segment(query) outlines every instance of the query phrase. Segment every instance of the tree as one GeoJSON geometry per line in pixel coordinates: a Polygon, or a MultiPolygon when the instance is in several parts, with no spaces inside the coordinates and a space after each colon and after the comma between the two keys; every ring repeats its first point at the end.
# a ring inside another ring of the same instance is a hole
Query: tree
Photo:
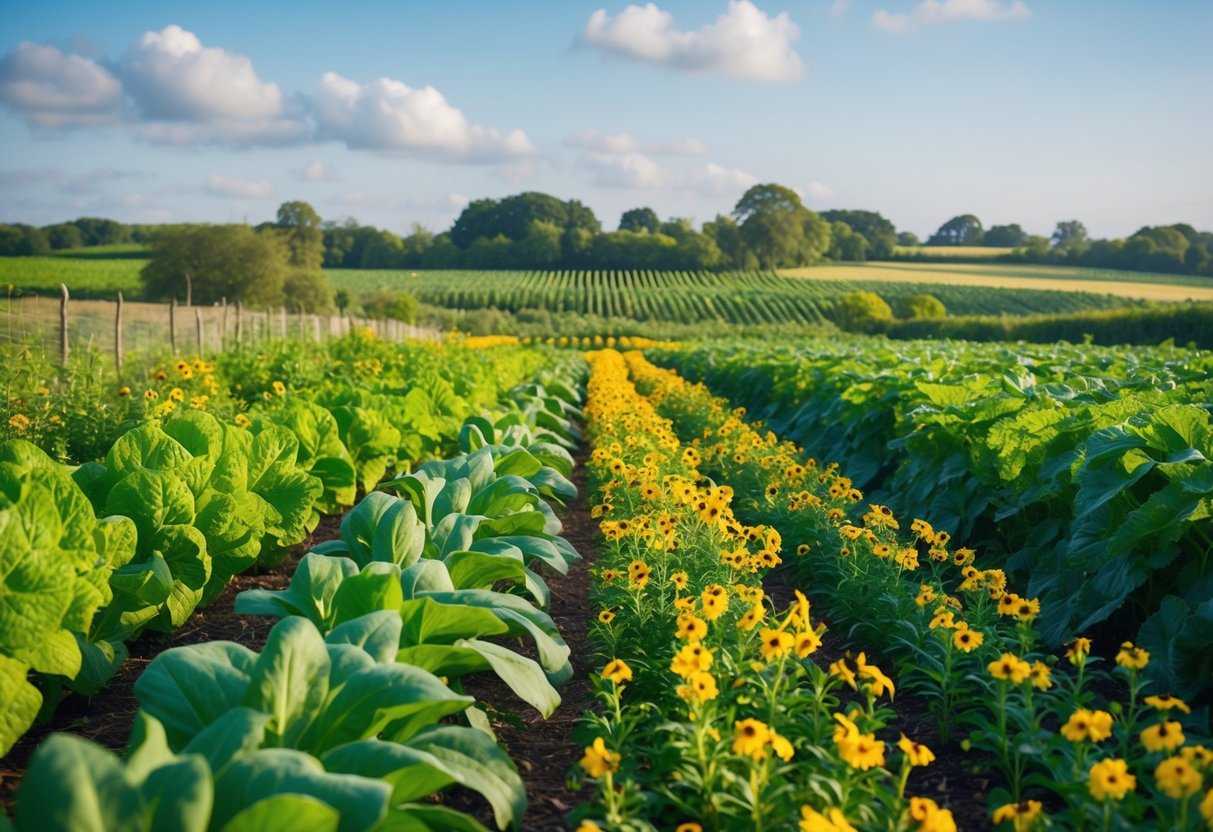
{"type": "Polygon", "coordinates": [[[284,303],[290,310],[319,314],[329,314],[334,307],[333,290],[322,270],[292,269],[287,272],[283,286],[284,303]]]}
{"type": "Polygon", "coordinates": [[[151,236],[151,259],[141,272],[146,297],[157,299],[175,299],[204,304],[215,303],[224,298],[254,307],[278,306],[283,302],[284,281],[289,268],[289,256],[284,242],[278,233],[256,234],[251,227],[240,225],[186,226],[162,229],[151,236]]]}
{"type": "Polygon", "coordinates": [[[321,218],[308,202],[301,201],[288,201],[278,207],[276,222],[277,228],[284,232],[289,254],[290,265],[302,269],[319,270],[323,264],[325,252],[323,231],[321,218]]]}
{"type": "Polygon", "coordinates": [[[334,297],[334,300],[340,314],[344,315],[346,309],[350,303],[350,297],[348,291],[344,290],[337,290],[334,297]]]}
{"type": "Polygon", "coordinates": [[[829,248],[829,225],[816,214],[804,207],[798,195],[784,186],[771,183],[753,186],[745,192],[735,207],[733,215],[739,225],[741,239],[746,249],[753,254],[758,266],[764,269],[803,265],[821,257],[829,248]]]}
{"type": "Polygon", "coordinates": [[[833,311],[833,319],[843,330],[855,332],[876,332],[883,328],[893,317],[892,310],[879,294],[861,290],[848,292],[840,296],[836,302],[833,311]]]}
{"type": "Polygon", "coordinates": [[[1079,220],[1059,221],[1051,238],[1052,249],[1060,255],[1074,257],[1080,256],[1089,248],[1090,242],[1086,228],[1079,220]]]}
{"type": "Polygon", "coordinates": [[[703,224],[703,234],[713,240],[721,253],[720,266],[724,268],[741,269],[747,269],[757,267],[747,262],[747,254],[736,222],[729,216],[717,215],[715,219],[703,224]]]}
{"type": "Polygon", "coordinates": [[[877,212],[862,210],[830,210],[821,213],[822,218],[833,224],[840,222],[846,224],[849,229],[862,236],[866,243],[865,250],[866,257],[883,261],[891,257],[897,244],[897,236],[894,224],[877,212]]]}
{"type": "Polygon", "coordinates": [[[897,317],[905,319],[931,319],[947,317],[946,307],[939,299],[932,295],[923,293],[897,297],[894,304],[897,317]]]}
{"type": "Polygon", "coordinates": [[[991,226],[985,233],[982,245],[989,247],[1017,247],[1024,246],[1028,240],[1028,235],[1019,224],[991,226]]]}
{"type": "Polygon", "coordinates": [[[51,250],[51,244],[45,232],[38,228],[21,224],[0,226],[0,256],[20,256],[43,255],[49,254],[51,250]]]}
{"type": "Polygon", "coordinates": [[[920,238],[912,232],[908,231],[904,231],[897,234],[897,245],[907,247],[917,247],[921,245],[920,238]]]}
{"type": "Polygon", "coordinates": [[[651,233],[657,233],[660,226],[659,218],[653,209],[645,207],[627,210],[621,217],[618,228],[621,231],[647,231],[651,233]]]}
{"type": "Polygon", "coordinates": [[[982,245],[984,233],[982,224],[978,218],[971,214],[967,214],[954,217],[942,225],[939,229],[927,242],[926,246],[978,246],[982,245]]]}
{"type": "Polygon", "coordinates": [[[84,245],[83,235],[75,224],[68,223],[63,223],[45,227],[43,230],[46,235],[52,249],[59,250],[79,248],[84,245]]]}
{"type": "Polygon", "coordinates": [[[85,246],[110,245],[125,243],[130,241],[130,229],[122,224],[110,219],[90,217],[81,217],[71,222],[80,230],[85,246]]]}
{"type": "Polygon", "coordinates": [[[865,261],[868,243],[864,236],[854,230],[846,223],[842,221],[835,221],[830,224],[830,246],[826,256],[833,261],[860,262],[865,261]]]}

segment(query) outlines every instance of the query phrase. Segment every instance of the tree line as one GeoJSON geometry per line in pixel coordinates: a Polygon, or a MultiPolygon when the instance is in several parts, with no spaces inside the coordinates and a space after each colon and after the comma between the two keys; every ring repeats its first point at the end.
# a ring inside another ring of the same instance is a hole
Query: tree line
{"type": "Polygon", "coordinates": [[[1213,276],[1213,232],[1201,232],[1186,224],[1142,228],[1127,239],[1091,239],[1081,221],[1060,221],[1050,237],[1027,234],[1019,224],[984,226],[973,213],[949,219],[924,243],[877,212],[864,210],[811,211],[793,190],[771,182],[750,187],[728,215],[720,214],[696,228],[690,219],[675,217],[662,220],[651,207],[638,207],[624,212],[615,230],[607,230],[586,204],[537,192],[471,201],[447,230],[436,234],[416,223],[405,236],[350,220],[324,222],[307,202],[285,202],[274,222],[256,226],[127,226],[108,219],[84,218],[51,226],[0,225],[0,255],[46,254],[53,250],[131,242],[149,243],[154,250],[198,249],[208,233],[227,246],[247,247],[271,277],[262,293],[276,296],[280,287],[294,298],[316,293],[315,278],[304,281],[303,275],[324,268],[393,269],[578,269],[749,270],[803,266],[825,261],[848,262],[932,257],[932,248],[944,246],[1008,247],[1012,251],[990,259],[1207,275],[1213,276]],[[194,235],[193,244],[173,239],[194,235]],[[223,232],[202,232],[206,228],[225,228],[223,232]]]}

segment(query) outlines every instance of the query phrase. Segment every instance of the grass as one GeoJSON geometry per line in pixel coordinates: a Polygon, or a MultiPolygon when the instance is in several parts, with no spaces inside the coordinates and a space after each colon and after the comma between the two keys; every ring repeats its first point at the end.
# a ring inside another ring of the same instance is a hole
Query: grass
{"type": "Polygon", "coordinates": [[[1008,247],[960,246],[905,246],[897,245],[895,249],[895,256],[906,257],[920,256],[929,257],[984,258],[991,258],[1009,254],[1015,249],[1008,247]]]}
{"type": "Polygon", "coordinates": [[[139,272],[146,262],[145,258],[118,257],[78,258],[59,255],[43,257],[0,257],[0,290],[7,286],[24,293],[45,294],[57,294],[61,283],[67,285],[71,294],[77,297],[113,297],[119,290],[132,297],[141,290],[139,272]]]}
{"type": "Polygon", "coordinates": [[[827,265],[779,271],[785,276],[833,281],[872,281],[974,286],[1011,289],[1044,289],[1098,293],[1127,298],[1158,301],[1213,300],[1213,281],[1193,276],[1024,264],[933,264],[884,262],[880,263],[827,265]]]}

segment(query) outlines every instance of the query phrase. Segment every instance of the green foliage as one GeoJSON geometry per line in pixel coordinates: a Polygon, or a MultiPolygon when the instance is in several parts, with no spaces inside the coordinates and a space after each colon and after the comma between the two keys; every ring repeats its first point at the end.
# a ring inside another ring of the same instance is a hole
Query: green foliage
{"type": "Polygon", "coordinates": [[[401,290],[394,291],[386,288],[380,288],[362,295],[361,304],[365,316],[375,319],[391,319],[403,321],[410,324],[415,323],[419,304],[416,298],[408,292],[401,290]]]}
{"type": "Polygon", "coordinates": [[[835,320],[845,331],[860,332],[871,332],[878,331],[888,322],[892,320],[893,314],[888,304],[876,293],[865,291],[852,291],[841,296],[836,303],[834,309],[835,320]]]}
{"type": "Polygon", "coordinates": [[[189,226],[158,230],[151,238],[152,258],[141,272],[145,296],[151,299],[166,300],[171,298],[205,304],[216,303],[225,297],[229,302],[240,301],[251,307],[278,306],[284,300],[283,290],[289,263],[289,255],[284,241],[275,233],[258,233],[245,225],[189,226]]]}
{"type": "Polygon", "coordinates": [[[947,314],[947,309],[941,301],[933,295],[924,293],[900,296],[894,300],[894,308],[898,318],[915,320],[944,318],[947,314]]]}

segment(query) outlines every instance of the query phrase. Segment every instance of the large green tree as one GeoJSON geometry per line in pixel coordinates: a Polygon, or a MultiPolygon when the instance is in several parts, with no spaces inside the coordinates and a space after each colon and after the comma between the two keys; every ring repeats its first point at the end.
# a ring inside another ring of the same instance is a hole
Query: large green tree
{"type": "Polygon", "coordinates": [[[745,192],[735,207],[733,215],[739,226],[741,239],[746,249],[753,255],[757,265],[765,269],[805,265],[821,258],[829,248],[829,224],[803,205],[799,196],[789,188],[773,183],[754,185],[745,192]]]}
{"type": "Polygon", "coordinates": [[[288,252],[281,236],[275,233],[258,234],[252,228],[242,225],[200,225],[162,229],[151,236],[151,259],[141,272],[146,297],[160,300],[174,299],[202,304],[215,303],[224,298],[253,307],[279,306],[284,298],[284,282],[290,269],[288,252]]]}
{"type": "Polygon", "coordinates": [[[1027,244],[1029,235],[1025,232],[1019,224],[993,225],[985,232],[982,245],[989,247],[1019,247],[1027,244]]]}
{"type": "Polygon", "coordinates": [[[308,202],[295,200],[283,203],[277,210],[276,225],[284,234],[287,246],[291,266],[307,270],[319,270],[323,264],[325,252],[324,233],[320,216],[308,202]]]}
{"type": "Polygon", "coordinates": [[[655,211],[648,207],[639,207],[627,211],[622,214],[618,227],[619,231],[647,231],[651,233],[657,233],[660,228],[660,221],[655,211]]]}
{"type": "Polygon", "coordinates": [[[984,230],[981,222],[975,215],[966,214],[953,217],[941,226],[936,233],[929,238],[926,245],[931,246],[979,246],[983,244],[984,230]]]}
{"type": "Polygon", "coordinates": [[[897,244],[897,234],[894,224],[877,212],[864,210],[830,210],[821,213],[822,218],[831,223],[844,223],[853,231],[862,236],[866,244],[863,250],[867,259],[885,260],[891,257],[897,244]]]}

